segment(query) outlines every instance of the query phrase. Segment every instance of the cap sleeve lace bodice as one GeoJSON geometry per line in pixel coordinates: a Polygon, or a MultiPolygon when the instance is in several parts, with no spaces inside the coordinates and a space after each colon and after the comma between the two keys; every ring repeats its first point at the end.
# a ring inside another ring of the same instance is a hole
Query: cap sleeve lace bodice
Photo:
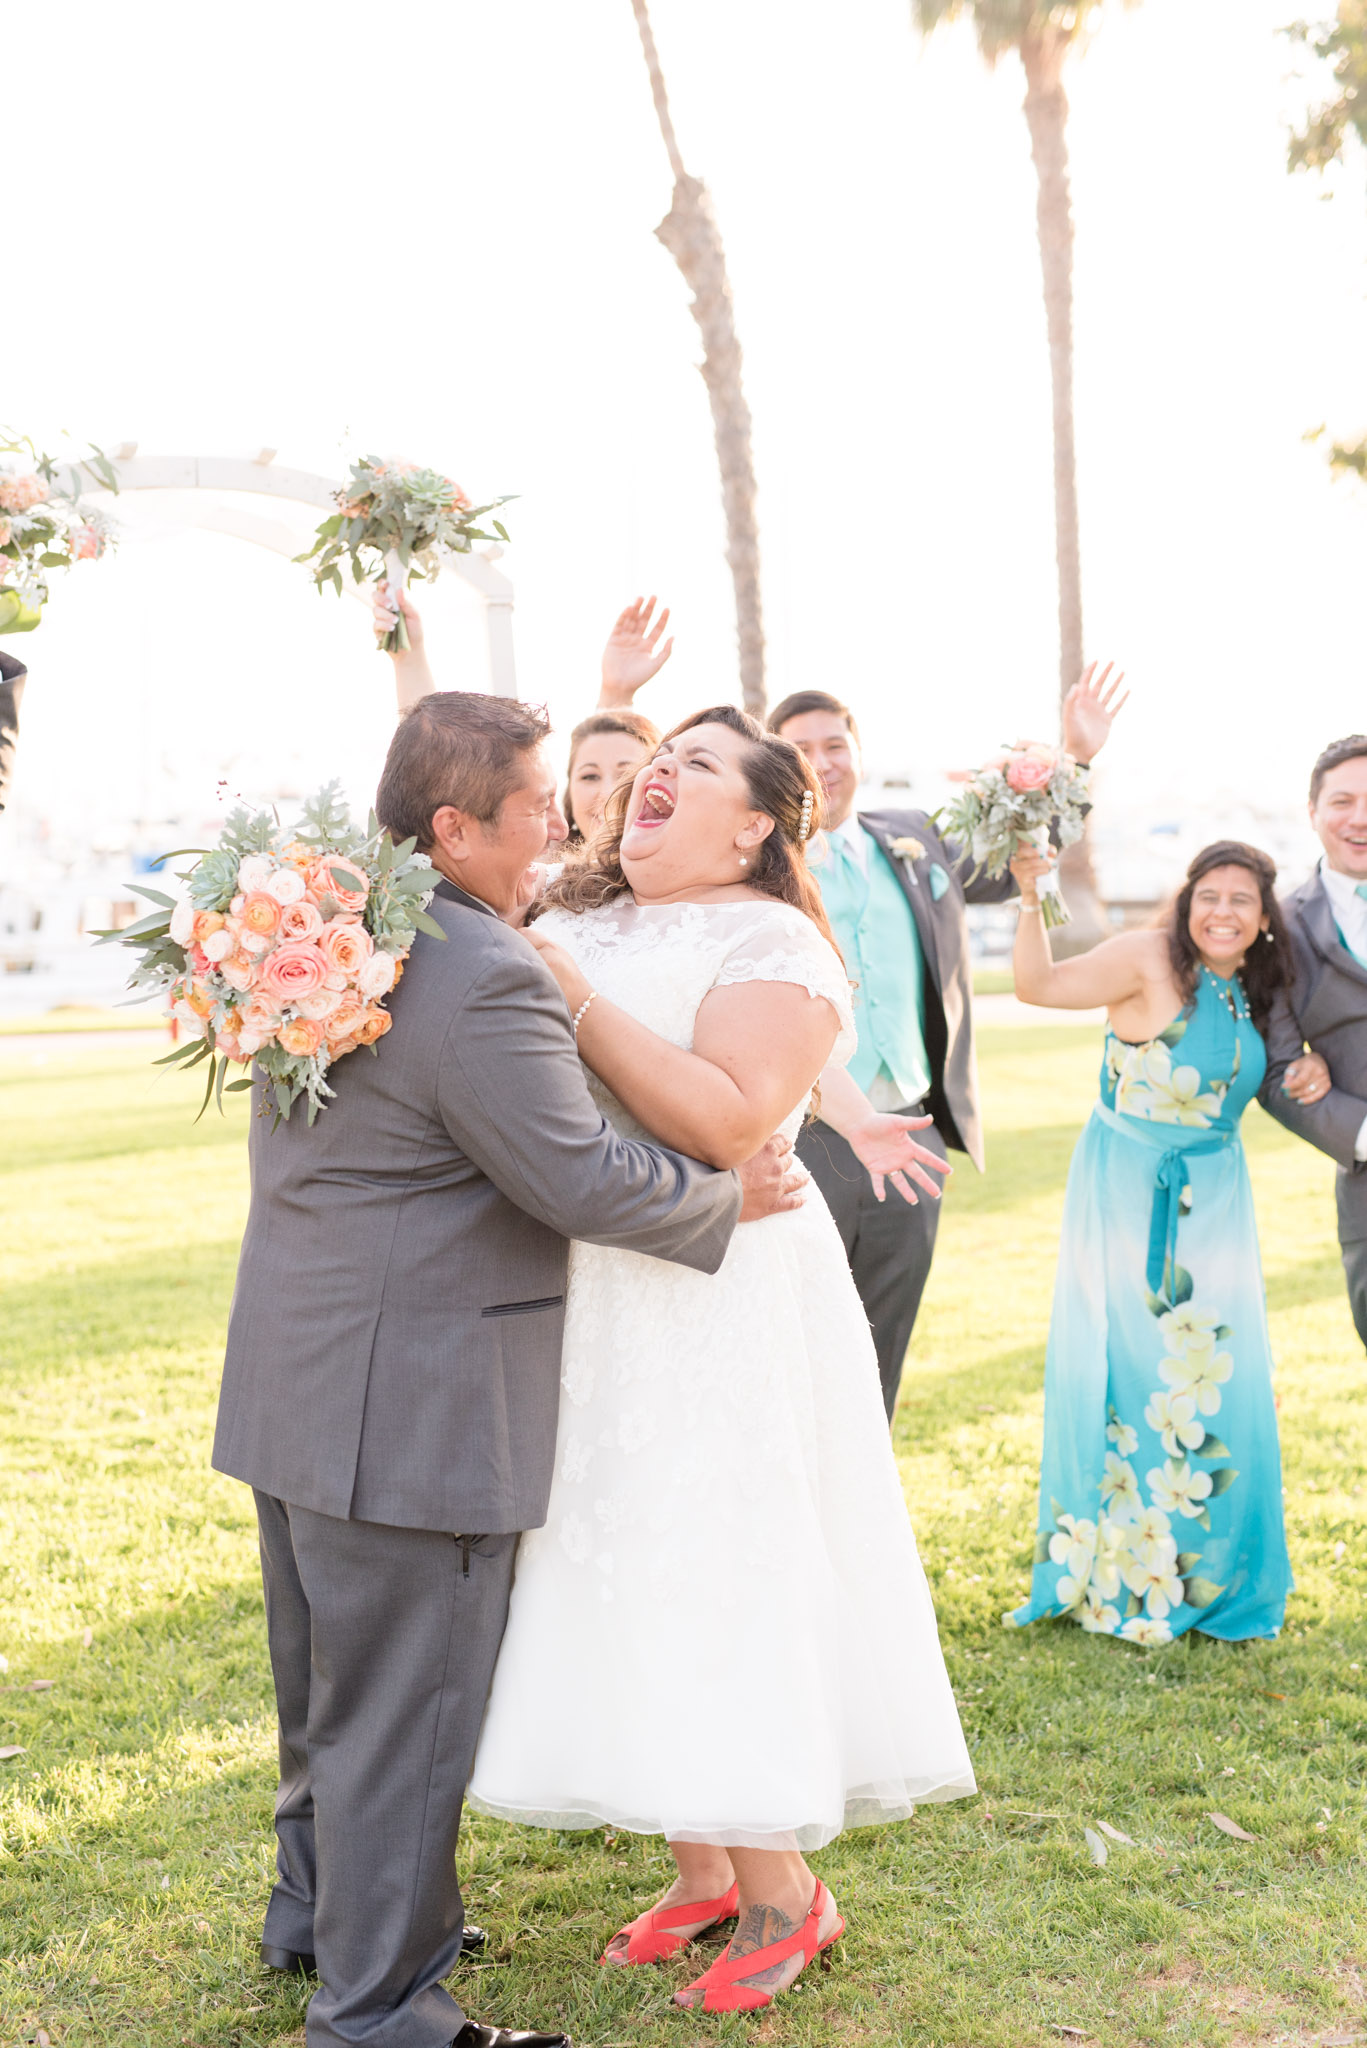
{"type": "MultiPolygon", "coordinates": [[[[573,954],[593,984],[607,998],[672,1044],[691,1050],[697,1010],[711,989],[760,980],[792,983],[832,1005],[839,1027],[830,1062],[845,1065],[856,1043],[849,982],[839,955],[805,913],[778,901],[749,899],[707,904],[638,905],[629,895],[594,911],[573,914],[559,909],[546,912],[540,927],[573,954]]],[[[616,1127],[634,1136],[640,1129],[602,1085],[589,1077],[594,1096],[616,1127]]],[[[805,1103],[784,1121],[784,1133],[791,1136],[800,1125],[805,1103]]]]}

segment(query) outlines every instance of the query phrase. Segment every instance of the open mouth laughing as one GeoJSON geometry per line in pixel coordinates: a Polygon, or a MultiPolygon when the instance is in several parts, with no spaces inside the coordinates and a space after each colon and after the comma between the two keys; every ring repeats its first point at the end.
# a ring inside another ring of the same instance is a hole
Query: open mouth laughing
{"type": "Polygon", "coordinates": [[[676,801],[675,793],[662,781],[650,781],[644,790],[640,807],[633,822],[636,829],[653,829],[665,825],[674,812],[676,801]]]}

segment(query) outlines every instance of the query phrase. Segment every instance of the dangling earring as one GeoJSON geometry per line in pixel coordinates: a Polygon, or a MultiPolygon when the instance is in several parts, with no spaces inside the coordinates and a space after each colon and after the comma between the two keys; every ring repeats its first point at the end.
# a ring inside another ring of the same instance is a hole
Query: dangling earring
{"type": "Polygon", "coordinates": [[[743,867],[748,866],[748,859],[746,855],[742,853],[739,857],[739,864],[743,867]]]}
{"type": "Polygon", "coordinates": [[[1275,943],[1274,936],[1270,929],[1262,935],[1267,943],[1275,943]]]}

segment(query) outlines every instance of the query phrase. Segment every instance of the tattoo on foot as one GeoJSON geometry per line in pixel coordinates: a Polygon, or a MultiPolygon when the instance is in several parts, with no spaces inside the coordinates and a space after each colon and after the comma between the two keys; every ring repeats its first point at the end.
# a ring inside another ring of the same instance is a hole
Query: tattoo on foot
{"type": "MultiPolygon", "coordinates": [[[[774,1906],[759,1904],[749,1908],[729,1946],[728,1956],[734,1960],[787,1938],[795,1931],[799,1923],[774,1906]]],[[[767,1989],[776,1984],[792,1971],[793,1963],[801,1959],[791,1957],[742,1978],[745,1984],[767,1989]]]]}

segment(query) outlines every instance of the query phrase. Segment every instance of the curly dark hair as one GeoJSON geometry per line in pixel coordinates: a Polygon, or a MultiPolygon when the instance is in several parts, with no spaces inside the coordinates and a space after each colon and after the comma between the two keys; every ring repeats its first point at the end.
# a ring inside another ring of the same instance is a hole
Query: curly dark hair
{"type": "Polygon", "coordinates": [[[1169,956],[1175,979],[1186,1003],[1194,1002],[1202,961],[1190,932],[1190,915],[1195,888],[1204,877],[1219,867],[1236,866],[1246,870],[1257,883],[1267,927],[1250,948],[1239,971],[1253,1024],[1261,1033],[1267,1024],[1276,994],[1290,984],[1289,939],[1275,891],[1277,866],[1265,852],[1244,842],[1224,840],[1208,844],[1192,860],[1166,919],[1169,956]]]}
{"type": "MultiPolygon", "coordinates": [[[[722,724],[748,742],[742,762],[752,806],[774,820],[775,829],[753,849],[746,879],[749,886],[803,911],[835,946],[817,882],[807,866],[807,844],[824,819],[822,786],[801,751],[791,743],[768,733],[759,722],[733,705],[720,705],[693,714],[664,735],[666,743],[699,726],[722,724]],[[800,839],[804,798],[811,795],[809,835],[800,839]]],[[[584,860],[567,866],[541,897],[529,916],[554,907],[579,912],[609,903],[630,890],[619,856],[631,784],[623,784],[608,798],[603,829],[584,860]]]]}

